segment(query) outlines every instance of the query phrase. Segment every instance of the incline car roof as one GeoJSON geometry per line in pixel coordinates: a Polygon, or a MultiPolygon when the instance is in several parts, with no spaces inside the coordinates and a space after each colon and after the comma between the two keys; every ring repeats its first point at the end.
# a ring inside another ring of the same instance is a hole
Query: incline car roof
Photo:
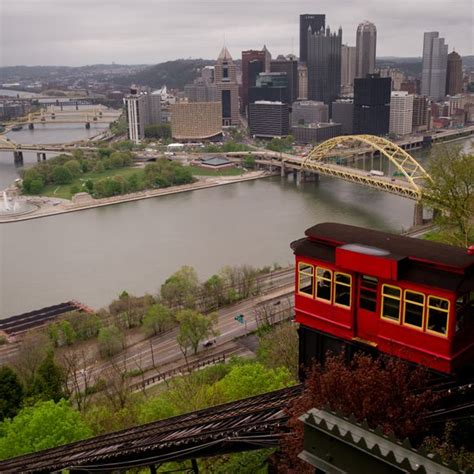
{"type": "Polygon", "coordinates": [[[349,225],[334,223],[320,223],[306,230],[305,234],[312,241],[325,242],[333,246],[355,243],[375,247],[386,250],[396,255],[405,256],[409,258],[459,269],[466,269],[474,264],[474,256],[468,254],[466,249],[430,241],[408,237],[349,225]]]}

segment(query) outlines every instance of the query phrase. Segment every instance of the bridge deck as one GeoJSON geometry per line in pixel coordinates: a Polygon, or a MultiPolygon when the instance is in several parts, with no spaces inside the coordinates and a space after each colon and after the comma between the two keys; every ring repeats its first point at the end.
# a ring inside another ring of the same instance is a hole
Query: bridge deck
{"type": "Polygon", "coordinates": [[[284,410],[291,401],[301,393],[302,385],[288,388],[190,413],[117,432],[11,459],[0,463],[0,472],[49,472],[63,469],[108,470],[115,470],[148,465],[171,460],[183,460],[246,450],[277,446],[288,417],[284,410]]]}

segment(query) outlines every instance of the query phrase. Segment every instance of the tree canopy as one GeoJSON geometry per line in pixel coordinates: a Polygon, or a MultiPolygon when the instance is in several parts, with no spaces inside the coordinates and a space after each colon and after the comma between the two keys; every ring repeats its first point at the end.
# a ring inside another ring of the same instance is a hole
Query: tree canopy
{"type": "Polygon", "coordinates": [[[215,325],[217,324],[218,314],[214,313],[207,315],[202,314],[194,310],[187,309],[179,311],[176,318],[179,323],[179,331],[177,337],[177,341],[180,346],[183,353],[186,357],[189,347],[196,354],[198,350],[200,342],[217,335],[217,331],[215,329],[215,325]]]}

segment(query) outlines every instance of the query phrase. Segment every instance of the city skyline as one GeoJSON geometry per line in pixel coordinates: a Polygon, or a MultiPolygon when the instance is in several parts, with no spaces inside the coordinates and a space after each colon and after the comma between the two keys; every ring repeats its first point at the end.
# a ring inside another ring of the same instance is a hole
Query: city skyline
{"type": "Polygon", "coordinates": [[[57,0],[27,0],[23,1],[3,0],[1,8],[2,26],[0,65],[65,65],[74,66],[99,63],[154,64],[168,60],[191,57],[214,58],[224,42],[234,57],[239,57],[242,50],[260,48],[265,43],[275,58],[278,54],[299,53],[299,14],[326,14],[326,22],[336,29],[342,25],[344,44],[355,45],[356,30],[359,23],[366,20],[373,22],[377,28],[377,56],[421,57],[424,31],[438,31],[461,56],[473,54],[472,5],[468,0],[458,0],[455,9],[447,2],[422,0],[414,4],[406,0],[399,1],[396,8],[387,0],[367,2],[342,0],[336,4],[323,0],[316,5],[308,0],[299,0],[292,2],[272,2],[268,0],[253,2],[225,0],[221,1],[139,0],[133,3],[117,0],[105,0],[99,3],[89,0],[61,2],[57,0]],[[231,25],[227,18],[233,18],[231,25]]]}

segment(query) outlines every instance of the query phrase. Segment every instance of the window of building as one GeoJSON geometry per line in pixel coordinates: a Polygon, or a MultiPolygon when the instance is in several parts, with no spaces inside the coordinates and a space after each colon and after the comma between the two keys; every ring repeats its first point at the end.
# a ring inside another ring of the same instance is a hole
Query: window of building
{"type": "Polygon", "coordinates": [[[317,267],[316,274],[316,298],[330,302],[331,302],[332,276],[332,271],[328,269],[321,267],[317,267]]]}
{"type": "Polygon", "coordinates": [[[351,304],[351,284],[352,280],[352,276],[344,273],[336,272],[334,276],[334,303],[338,305],[350,308],[351,304]]]}
{"type": "Polygon", "coordinates": [[[427,330],[435,333],[443,335],[447,335],[448,322],[449,308],[449,301],[446,299],[433,296],[428,296],[427,317],[427,330]]]}
{"type": "Polygon", "coordinates": [[[407,290],[405,290],[404,297],[404,323],[418,328],[423,329],[424,308],[425,302],[425,295],[421,293],[407,290]]]}
{"type": "Polygon", "coordinates": [[[382,287],[382,305],[381,316],[386,319],[399,322],[400,318],[401,289],[393,286],[384,284],[382,287]]]}
{"type": "Polygon", "coordinates": [[[360,279],[359,304],[359,308],[374,312],[376,311],[377,301],[377,296],[378,280],[377,278],[365,275],[362,275],[360,279]]]}
{"type": "Polygon", "coordinates": [[[313,281],[314,271],[314,267],[311,265],[300,261],[298,268],[298,292],[304,294],[308,295],[313,296],[314,285],[313,281]]]}

